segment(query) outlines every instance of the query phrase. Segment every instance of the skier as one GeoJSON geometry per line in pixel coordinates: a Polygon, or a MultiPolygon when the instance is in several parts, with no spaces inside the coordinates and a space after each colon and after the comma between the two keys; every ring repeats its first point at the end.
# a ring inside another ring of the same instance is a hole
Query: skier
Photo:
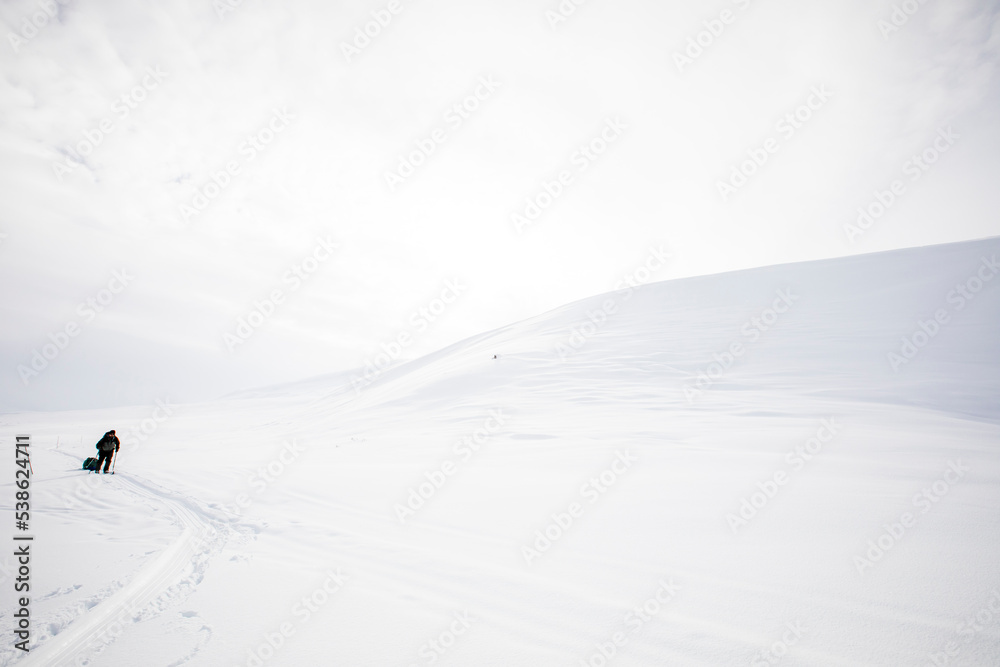
{"type": "Polygon", "coordinates": [[[106,433],[96,445],[96,447],[99,451],[99,457],[96,472],[101,472],[101,466],[103,465],[105,474],[109,472],[113,454],[119,450],[120,445],[120,441],[115,434],[115,430],[112,429],[106,433]]]}

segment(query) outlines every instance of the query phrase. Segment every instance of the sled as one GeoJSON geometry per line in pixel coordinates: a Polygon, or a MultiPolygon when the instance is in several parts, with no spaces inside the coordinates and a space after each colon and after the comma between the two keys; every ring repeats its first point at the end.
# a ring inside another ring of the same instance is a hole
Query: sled
{"type": "Polygon", "coordinates": [[[99,458],[87,457],[83,463],[82,469],[90,471],[96,471],[98,467],[99,458]]]}

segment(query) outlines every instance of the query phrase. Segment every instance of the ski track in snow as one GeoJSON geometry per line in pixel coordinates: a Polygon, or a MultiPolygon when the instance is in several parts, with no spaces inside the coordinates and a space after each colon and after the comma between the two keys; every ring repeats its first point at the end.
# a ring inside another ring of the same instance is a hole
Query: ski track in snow
{"type": "MultiPolygon", "coordinates": [[[[180,537],[151,562],[144,567],[123,587],[80,615],[48,640],[31,650],[26,657],[15,662],[20,667],[57,667],[61,665],[79,664],[80,659],[100,651],[127,630],[128,626],[159,614],[181,596],[186,597],[201,579],[209,560],[225,542],[226,527],[222,523],[207,516],[189,499],[169,497],[149,483],[120,472],[114,475],[114,482],[126,493],[142,501],[162,504],[168,508],[183,528],[180,537]]],[[[202,626],[207,635],[190,654],[173,664],[179,665],[189,661],[210,639],[212,632],[208,626],[202,626]]]]}
{"type": "MultiPolygon", "coordinates": [[[[882,665],[918,664],[956,638],[955,623],[983,609],[996,578],[1000,460],[997,453],[998,396],[997,291],[985,292],[903,368],[893,369],[886,359],[944,297],[997,243],[985,242],[775,268],[650,285],[565,363],[555,361],[553,348],[605,295],[472,339],[383,373],[361,391],[313,382],[196,409],[162,431],[164,447],[146,447],[134,462],[145,477],[121,473],[107,480],[130,501],[168,510],[181,535],[137,570],[40,619],[30,656],[0,647],[0,663],[23,665],[132,664],[116,653],[142,641],[146,664],[254,664],[250,657],[320,565],[332,561],[351,578],[350,603],[323,610],[328,620],[304,628],[269,664],[401,664],[459,608],[482,625],[445,658],[449,664],[579,664],[624,626],[625,614],[655,592],[658,579],[675,579],[679,590],[615,659],[623,665],[771,664],[882,665]],[[526,565],[519,550],[542,523],[580,497],[579,483],[607,464],[607,455],[632,446],[642,462],[536,563],[526,565]],[[490,440],[404,529],[392,504],[458,453],[444,448],[473,433],[492,407],[502,408],[512,422],[490,440]],[[789,284],[803,301],[694,399],[683,393],[741,333],[740,324],[789,284]],[[935,496],[939,501],[861,570],[855,557],[870,552],[904,510],[916,514],[913,494],[937,483],[950,460],[965,460],[972,469],[935,496]],[[221,577],[206,581],[186,612],[175,606],[198,588],[209,564],[240,531],[250,528],[260,541],[221,577]],[[782,456],[808,439],[826,414],[844,420],[844,431],[801,472],[782,456]],[[791,476],[736,532],[725,517],[779,471],[791,476]],[[793,622],[805,624],[808,636],[783,659],[757,660],[793,622]],[[207,472],[176,467],[196,450],[207,472]],[[293,435],[305,444],[287,460],[282,439],[293,435]],[[224,515],[243,490],[242,511],[224,515]],[[240,597],[258,581],[271,588],[240,597]]],[[[1000,631],[994,622],[967,639],[955,664],[997,664],[1000,631]]],[[[69,596],[71,579],[41,598],[69,596]]],[[[71,474],[49,478],[69,487],[71,474]]],[[[76,420],[59,428],[83,433],[76,420]]],[[[111,506],[102,496],[88,510],[111,506]]]]}

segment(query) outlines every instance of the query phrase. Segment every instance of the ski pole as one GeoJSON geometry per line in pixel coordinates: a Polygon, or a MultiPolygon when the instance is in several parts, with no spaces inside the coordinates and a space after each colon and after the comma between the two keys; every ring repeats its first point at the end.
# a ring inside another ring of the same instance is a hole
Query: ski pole
{"type": "Polygon", "coordinates": [[[114,474],[116,459],[118,450],[116,447],[115,453],[113,456],[112,469],[111,474],[114,474]]]}

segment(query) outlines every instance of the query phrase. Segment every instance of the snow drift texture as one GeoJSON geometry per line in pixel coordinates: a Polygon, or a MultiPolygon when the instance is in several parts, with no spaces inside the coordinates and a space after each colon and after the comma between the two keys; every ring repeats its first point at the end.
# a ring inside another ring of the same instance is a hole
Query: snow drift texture
{"type": "MultiPolygon", "coordinates": [[[[213,403],[65,413],[3,415],[4,441],[24,432],[34,436],[32,615],[36,649],[26,656],[4,641],[0,661],[20,665],[616,665],[1000,665],[1000,326],[999,240],[986,240],[679,280],[603,295],[476,337],[387,372],[366,385],[346,375],[254,392],[213,403]],[[87,476],[78,467],[108,427],[127,433],[126,437],[114,476],[87,476]]],[[[5,556],[1,625],[12,627],[12,560],[5,556]]],[[[6,507],[12,505],[13,485],[4,483],[6,507]]]]}

